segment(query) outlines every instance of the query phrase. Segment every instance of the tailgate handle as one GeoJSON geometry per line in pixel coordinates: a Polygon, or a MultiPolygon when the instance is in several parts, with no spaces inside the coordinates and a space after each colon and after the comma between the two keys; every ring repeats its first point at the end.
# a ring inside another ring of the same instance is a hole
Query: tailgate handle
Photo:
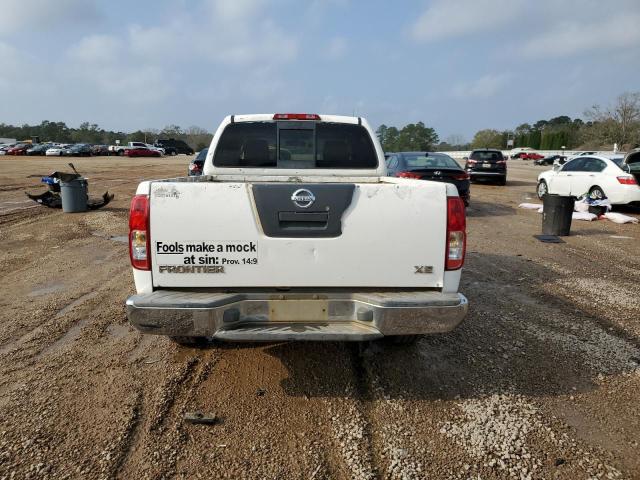
{"type": "Polygon", "coordinates": [[[319,230],[326,229],[328,224],[329,218],[328,212],[282,212],[278,212],[279,228],[287,230],[319,230]]]}

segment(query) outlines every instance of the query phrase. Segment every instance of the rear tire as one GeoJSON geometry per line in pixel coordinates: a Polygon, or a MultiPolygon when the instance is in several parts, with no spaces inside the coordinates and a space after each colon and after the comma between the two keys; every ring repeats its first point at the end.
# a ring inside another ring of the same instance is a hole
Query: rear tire
{"type": "Polygon", "coordinates": [[[606,196],[604,192],[601,187],[597,186],[593,186],[589,191],[589,197],[592,199],[596,200],[600,200],[606,198],[606,196]]]}
{"type": "Polygon", "coordinates": [[[498,181],[498,185],[503,186],[505,186],[507,182],[506,177],[503,178],[498,181]]]}
{"type": "Polygon", "coordinates": [[[207,337],[189,336],[169,336],[170,340],[177,344],[181,346],[192,348],[202,348],[210,344],[210,343],[207,337]]]}
{"type": "Polygon", "coordinates": [[[124,152],[125,154],[124,150],[119,150],[118,152],[118,156],[124,156],[124,152]]]}

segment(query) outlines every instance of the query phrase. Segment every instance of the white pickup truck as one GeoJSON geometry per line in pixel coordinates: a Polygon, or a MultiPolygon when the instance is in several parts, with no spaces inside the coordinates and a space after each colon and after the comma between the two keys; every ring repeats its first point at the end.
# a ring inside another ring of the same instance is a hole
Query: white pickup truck
{"type": "Polygon", "coordinates": [[[359,117],[307,114],[257,114],[226,116],[212,139],[201,176],[141,182],[131,203],[129,245],[137,294],[126,299],[128,319],[141,332],[171,336],[178,343],[191,343],[205,338],[232,341],[328,340],[373,340],[387,335],[408,343],[417,335],[450,331],[464,319],[469,304],[458,288],[466,247],[465,209],[454,184],[387,177],[383,152],[367,121],[359,117]]]}

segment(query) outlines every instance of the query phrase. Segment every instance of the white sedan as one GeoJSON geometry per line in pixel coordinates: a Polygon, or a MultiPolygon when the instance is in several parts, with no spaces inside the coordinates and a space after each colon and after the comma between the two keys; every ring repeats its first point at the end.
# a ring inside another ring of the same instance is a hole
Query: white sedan
{"type": "Polygon", "coordinates": [[[612,204],[627,204],[633,202],[640,202],[640,188],[634,175],[630,173],[630,168],[623,156],[609,156],[601,155],[582,156],[571,159],[563,165],[554,165],[553,170],[543,172],[538,177],[537,195],[541,199],[546,193],[577,197],[585,194],[594,199],[608,198],[612,204]]]}
{"type": "Polygon", "coordinates": [[[45,155],[48,156],[62,156],[67,149],[67,145],[57,145],[46,150],[45,155]]]}

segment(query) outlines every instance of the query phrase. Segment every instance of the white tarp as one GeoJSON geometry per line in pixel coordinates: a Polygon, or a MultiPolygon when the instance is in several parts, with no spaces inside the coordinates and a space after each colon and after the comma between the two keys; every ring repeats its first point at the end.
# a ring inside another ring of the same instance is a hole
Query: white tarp
{"type": "Polygon", "coordinates": [[[587,212],[575,211],[577,212],[573,212],[572,217],[573,220],[577,220],[592,221],[597,219],[597,215],[592,213],[587,212]]]}
{"type": "Polygon", "coordinates": [[[604,217],[613,222],[621,224],[628,223],[637,224],[640,222],[637,218],[629,216],[620,213],[610,212],[604,213],[604,217]]]}
{"type": "Polygon", "coordinates": [[[541,208],[542,208],[543,205],[541,204],[529,203],[521,203],[519,206],[519,208],[528,209],[533,209],[537,210],[541,208]]]}

